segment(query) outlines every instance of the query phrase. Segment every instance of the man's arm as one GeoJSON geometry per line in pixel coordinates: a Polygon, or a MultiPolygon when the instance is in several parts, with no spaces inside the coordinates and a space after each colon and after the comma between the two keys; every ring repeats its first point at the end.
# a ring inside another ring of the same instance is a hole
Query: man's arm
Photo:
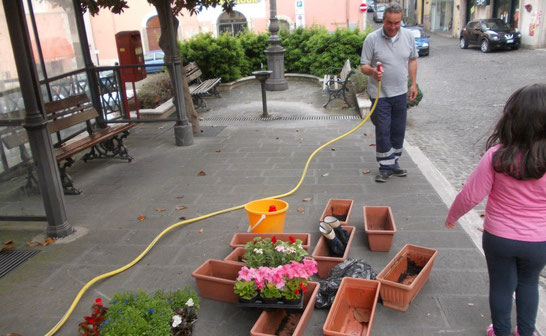
{"type": "Polygon", "coordinates": [[[418,59],[414,58],[409,60],[408,65],[408,70],[411,82],[409,93],[410,95],[409,99],[411,101],[417,98],[418,93],[416,80],[417,72],[417,60],[418,59]]]}

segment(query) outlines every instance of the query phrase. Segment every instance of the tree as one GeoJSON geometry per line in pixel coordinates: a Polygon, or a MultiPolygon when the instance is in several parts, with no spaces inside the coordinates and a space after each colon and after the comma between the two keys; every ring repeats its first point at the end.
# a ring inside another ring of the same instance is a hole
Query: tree
{"type": "MultiPolygon", "coordinates": [[[[185,9],[192,15],[198,13],[205,8],[221,5],[226,12],[230,12],[233,8],[236,0],[146,0],[156,8],[161,29],[161,35],[159,41],[159,45],[166,55],[165,61],[170,63],[171,45],[167,39],[168,23],[168,14],[173,16],[174,31],[178,31],[179,22],[176,16],[185,9]],[[165,1],[169,1],[171,9],[170,14],[161,4],[165,1]]],[[[129,8],[128,4],[128,0],[79,0],[81,5],[82,12],[88,11],[93,16],[99,13],[100,9],[103,8],[110,10],[112,13],[119,14],[123,12],[125,8],[129,8]]],[[[189,121],[192,125],[193,133],[199,133],[199,128],[198,117],[193,104],[186,79],[183,67],[182,68],[183,90],[186,112],[189,121]]],[[[172,81],[173,75],[171,67],[167,67],[172,81]]]]}

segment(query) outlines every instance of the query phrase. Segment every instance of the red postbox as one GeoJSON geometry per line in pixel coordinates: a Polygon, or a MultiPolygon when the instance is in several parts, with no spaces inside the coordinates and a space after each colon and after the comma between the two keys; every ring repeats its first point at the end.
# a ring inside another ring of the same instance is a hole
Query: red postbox
{"type": "Polygon", "coordinates": [[[116,45],[120,65],[144,65],[141,67],[136,67],[120,68],[120,85],[122,98],[126,116],[129,120],[131,118],[128,101],[127,93],[125,83],[130,81],[132,84],[137,118],[140,118],[138,104],[138,99],[136,95],[135,82],[146,78],[146,70],[140,32],[138,31],[122,31],[115,34],[116,45]]]}

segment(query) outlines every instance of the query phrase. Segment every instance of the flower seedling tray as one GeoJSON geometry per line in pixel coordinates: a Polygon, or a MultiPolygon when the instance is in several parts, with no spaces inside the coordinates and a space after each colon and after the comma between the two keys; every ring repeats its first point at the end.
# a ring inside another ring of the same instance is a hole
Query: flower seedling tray
{"type": "Polygon", "coordinates": [[[318,276],[319,278],[323,279],[327,278],[330,270],[338,264],[346,260],[348,256],[352,241],[356,231],[356,228],[351,226],[344,226],[344,229],[350,234],[348,243],[345,250],[343,257],[336,257],[330,256],[330,250],[327,243],[325,238],[321,235],[314,250],[312,254],[312,258],[317,262],[318,276]]]}
{"type": "Polygon", "coordinates": [[[345,336],[366,336],[370,335],[375,312],[381,286],[380,282],[376,280],[359,279],[346,277],[343,278],[331,308],[326,319],[323,329],[324,335],[345,336]]]}
{"type": "Polygon", "coordinates": [[[270,309],[302,309],[304,300],[302,295],[298,303],[290,304],[280,301],[276,303],[265,303],[259,299],[253,302],[245,302],[237,301],[236,306],[241,307],[251,308],[270,309]]]}
{"type": "Polygon", "coordinates": [[[333,216],[337,218],[342,226],[348,225],[351,212],[353,204],[353,200],[347,199],[330,199],[327,204],[320,218],[320,221],[323,221],[326,216],[333,216]]]}
{"type": "Polygon", "coordinates": [[[419,246],[407,244],[402,249],[376,277],[381,283],[380,293],[384,306],[405,312],[409,307],[409,305],[417,295],[428,279],[438,252],[437,250],[419,246]],[[410,268],[418,268],[417,274],[410,274],[410,268]],[[411,282],[401,281],[404,277],[412,276],[411,282]]]}
{"type": "Polygon", "coordinates": [[[303,312],[286,309],[278,309],[270,311],[264,310],[254,325],[250,332],[250,336],[271,336],[280,334],[284,335],[301,336],[304,332],[315,305],[316,297],[320,286],[319,283],[313,282],[308,282],[307,290],[304,295],[303,306],[303,312]],[[287,330],[288,323],[283,323],[290,315],[293,315],[293,327],[287,330]],[[285,328],[280,326],[284,324],[285,328]]]}
{"type": "Polygon", "coordinates": [[[246,243],[252,240],[257,237],[261,237],[262,239],[275,237],[279,241],[283,241],[288,242],[290,237],[301,240],[303,249],[307,250],[310,248],[311,234],[307,233],[235,233],[229,245],[230,247],[234,249],[238,247],[244,247],[246,243]]]}
{"type": "Polygon", "coordinates": [[[368,239],[369,247],[371,251],[386,252],[390,250],[396,230],[395,220],[390,207],[388,206],[364,206],[363,209],[365,231],[368,239]]]}

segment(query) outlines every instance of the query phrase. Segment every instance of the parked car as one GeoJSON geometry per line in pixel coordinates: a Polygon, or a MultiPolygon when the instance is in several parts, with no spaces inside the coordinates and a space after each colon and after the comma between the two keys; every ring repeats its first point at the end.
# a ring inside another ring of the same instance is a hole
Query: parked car
{"type": "Polygon", "coordinates": [[[386,5],[384,4],[376,4],[373,16],[373,20],[378,23],[383,21],[384,11],[386,9],[386,5]]]}
{"type": "Polygon", "coordinates": [[[429,54],[429,44],[430,46],[429,37],[431,36],[426,35],[426,34],[422,28],[418,26],[406,26],[405,28],[411,31],[411,32],[415,39],[415,43],[418,51],[419,56],[428,56],[429,54]]]}
{"type": "Polygon", "coordinates": [[[164,70],[164,52],[161,50],[153,50],[149,52],[144,54],[144,60],[146,65],[146,71],[148,74],[152,73],[163,72],[164,70]]]}
{"type": "Polygon", "coordinates": [[[468,22],[461,32],[460,37],[460,48],[465,49],[472,45],[479,45],[482,52],[487,53],[494,49],[505,48],[517,49],[520,47],[521,33],[516,29],[511,27],[506,23],[500,19],[492,18],[494,19],[482,19],[468,22]]]}
{"type": "Polygon", "coordinates": [[[374,0],[368,0],[367,3],[367,12],[373,12],[374,10],[374,0]]]}

